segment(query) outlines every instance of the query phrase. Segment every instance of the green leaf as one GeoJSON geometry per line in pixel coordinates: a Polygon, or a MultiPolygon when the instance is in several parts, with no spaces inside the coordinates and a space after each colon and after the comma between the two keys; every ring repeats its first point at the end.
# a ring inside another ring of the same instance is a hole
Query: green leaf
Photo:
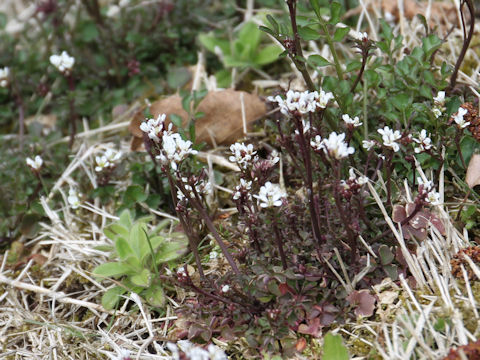
{"type": "Polygon", "coordinates": [[[135,223],[131,229],[129,235],[129,243],[132,249],[134,254],[136,255],[137,259],[143,259],[145,254],[149,253],[149,248],[145,232],[145,225],[140,223],[135,223]]]}
{"type": "Polygon", "coordinates": [[[392,103],[398,110],[405,111],[409,105],[411,100],[408,94],[402,93],[397,95],[390,99],[392,103]]]}
{"type": "Polygon", "coordinates": [[[170,88],[175,89],[183,87],[185,85],[191,80],[192,76],[188,68],[184,67],[171,67],[168,71],[167,78],[167,82],[170,88]]]}
{"type": "Polygon", "coordinates": [[[124,288],[120,286],[116,286],[112,288],[107,290],[103,295],[101,301],[103,307],[108,310],[111,310],[115,308],[117,304],[120,299],[120,296],[124,294],[127,290],[124,288]]]}
{"type": "Polygon", "coordinates": [[[178,128],[182,128],[183,120],[179,115],[175,114],[170,114],[170,119],[173,124],[178,128]]]}
{"type": "Polygon", "coordinates": [[[298,28],[298,32],[301,38],[306,41],[315,40],[319,39],[321,36],[321,34],[316,30],[308,26],[303,26],[305,27],[300,27],[298,28]]]}
{"type": "Polygon", "coordinates": [[[440,48],[442,44],[442,40],[437,37],[436,35],[432,34],[422,39],[422,48],[425,54],[427,60],[430,58],[434,51],[435,51],[440,48]]]}
{"type": "Polygon", "coordinates": [[[145,291],[144,296],[150,305],[157,307],[163,307],[165,304],[165,295],[162,287],[158,285],[157,286],[153,286],[145,291]]]}
{"type": "Polygon", "coordinates": [[[321,17],[320,6],[319,0],[310,0],[310,3],[317,17],[319,18],[321,17]]]}
{"type": "Polygon", "coordinates": [[[269,34],[274,37],[278,36],[277,35],[273,30],[267,27],[263,26],[259,26],[259,30],[260,30],[269,34]]]}
{"type": "Polygon", "coordinates": [[[133,224],[133,222],[131,214],[129,210],[123,210],[119,217],[118,223],[122,225],[126,228],[129,229],[133,224]]]}
{"type": "Polygon", "coordinates": [[[124,194],[123,199],[124,205],[129,206],[133,205],[138,202],[142,202],[146,200],[148,196],[144,192],[143,188],[137,185],[132,185],[128,186],[124,194]]]}
{"type": "Polygon", "coordinates": [[[391,251],[387,245],[381,245],[378,251],[380,256],[381,264],[384,265],[390,264],[394,259],[394,255],[391,251]]]}
{"type": "Polygon", "coordinates": [[[279,47],[276,45],[268,45],[261,50],[255,55],[254,59],[254,63],[260,65],[264,65],[269,64],[277,60],[279,55],[283,50],[279,47]]]}
{"type": "Polygon", "coordinates": [[[133,251],[126,239],[122,237],[117,237],[116,241],[115,242],[115,248],[117,253],[119,257],[123,260],[127,258],[132,255],[133,251]]]}
{"type": "Polygon", "coordinates": [[[93,274],[98,277],[117,277],[123,275],[128,271],[124,264],[117,262],[107,262],[109,263],[102,264],[98,266],[94,269],[93,274]]]}
{"type": "Polygon", "coordinates": [[[327,66],[332,64],[326,59],[319,55],[315,54],[309,56],[307,61],[310,65],[318,67],[322,67],[327,66]]]}
{"type": "Polygon", "coordinates": [[[158,247],[158,251],[156,255],[156,260],[158,264],[170,261],[181,257],[184,252],[186,248],[186,240],[177,240],[170,242],[165,242],[158,247]]]}
{"type": "Polygon", "coordinates": [[[337,42],[338,42],[342,41],[345,36],[349,33],[350,29],[349,27],[343,27],[341,28],[337,28],[334,34],[333,40],[337,42]]]}
{"type": "Polygon", "coordinates": [[[144,287],[148,287],[150,284],[151,279],[152,275],[148,269],[142,269],[141,273],[131,276],[130,279],[135,285],[144,287]]]}
{"type": "Polygon", "coordinates": [[[238,34],[238,41],[245,47],[247,53],[243,53],[249,58],[251,58],[248,53],[249,51],[251,56],[260,43],[261,37],[261,32],[258,28],[256,24],[252,22],[248,22],[243,25],[238,34]]]}
{"type": "Polygon", "coordinates": [[[82,39],[86,42],[91,42],[91,41],[96,39],[100,36],[95,23],[90,21],[84,23],[80,25],[79,33],[82,39]]]}
{"type": "Polygon", "coordinates": [[[339,335],[334,335],[330,332],[324,337],[323,354],[322,360],[349,360],[349,355],[347,349],[342,342],[342,337],[339,335]]]}
{"type": "Polygon", "coordinates": [[[215,48],[218,47],[222,51],[224,55],[230,54],[230,45],[229,41],[221,39],[215,38],[213,35],[209,34],[199,34],[198,38],[201,44],[208,50],[214,53],[215,53],[215,48]]]}
{"type": "Polygon", "coordinates": [[[247,67],[251,64],[249,62],[238,58],[235,56],[224,56],[224,66],[227,67],[247,67]]]}
{"type": "Polygon", "coordinates": [[[333,25],[337,24],[340,20],[340,15],[342,8],[341,4],[337,2],[332,2],[330,7],[331,15],[330,19],[328,22],[328,23],[333,25]]]}
{"type": "Polygon", "coordinates": [[[5,13],[1,12],[0,13],[0,30],[3,30],[5,28],[8,21],[7,15],[5,13]]]}
{"type": "Polygon", "coordinates": [[[273,29],[274,30],[277,35],[279,31],[279,26],[276,20],[269,14],[267,14],[266,17],[267,21],[272,25],[273,29]]]}

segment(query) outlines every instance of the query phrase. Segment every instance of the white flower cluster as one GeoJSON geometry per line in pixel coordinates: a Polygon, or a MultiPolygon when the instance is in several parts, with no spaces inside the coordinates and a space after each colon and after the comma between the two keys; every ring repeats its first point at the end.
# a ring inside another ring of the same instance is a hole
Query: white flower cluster
{"type": "Polygon", "coordinates": [[[423,186],[423,190],[428,192],[425,200],[432,205],[437,205],[441,204],[441,198],[440,193],[436,192],[434,189],[433,182],[428,180],[424,181],[421,177],[417,177],[417,180],[418,184],[423,186]]]}
{"type": "Polygon", "coordinates": [[[340,159],[347,157],[355,152],[355,150],[353,147],[349,147],[345,141],[345,133],[339,134],[332,132],[327,139],[322,139],[318,134],[313,141],[311,139],[311,145],[314,149],[318,151],[322,150],[328,155],[332,158],[339,160],[340,159]]]}
{"type": "Polygon", "coordinates": [[[443,113],[445,110],[444,103],[445,105],[445,91],[439,91],[436,97],[433,98],[434,102],[434,106],[432,110],[433,114],[434,114],[435,118],[439,118],[443,113]]]}
{"type": "Polygon", "coordinates": [[[95,170],[96,172],[100,172],[108,168],[112,168],[117,165],[122,155],[122,152],[120,151],[115,150],[111,148],[107,148],[103,154],[95,157],[96,165],[95,170]]]}
{"type": "Polygon", "coordinates": [[[155,157],[163,164],[170,164],[173,170],[177,170],[179,164],[191,154],[195,155],[199,152],[192,149],[192,142],[188,140],[183,140],[180,134],[174,133],[164,132],[162,138],[162,146],[161,153],[155,157]]]}
{"type": "Polygon", "coordinates": [[[402,136],[399,130],[394,131],[387,126],[386,125],[383,129],[379,129],[376,131],[382,135],[383,145],[390,148],[395,152],[398,152],[400,148],[398,142],[397,144],[397,140],[401,139],[402,136]]]}
{"type": "Polygon", "coordinates": [[[79,197],[81,194],[77,192],[74,188],[70,188],[69,190],[69,194],[67,198],[68,203],[71,205],[72,209],[76,209],[79,207],[81,203],[79,197]]]}
{"type": "Polygon", "coordinates": [[[470,125],[470,122],[466,122],[464,118],[464,114],[465,116],[468,112],[468,110],[460,106],[456,114],[452,116],[452,117],[454,121],[460,129],[463,129],[470,125]]]}
{"type": "Polygon", "coordinates": [[[349,34],[350,36],[356,40],[365,41],[369,40],[368,39],[368,35],[366,32],[362,32],[356,31],[352,29],[349,34]]]}
{"type": "Polygon", "coordinates": [[[414,151],[416,152],[414,153],[420,153],[428,150],[432,148],[432,142],[431,138],[427,135],[426,129],[422,129],[419,135],[418,139],[413,137],[413,141],[420,145],[418,146],[420,147],[415,147],[414,151]]]}
{"type": "Polygon", "coordinates": [[[348,181],[341,180],[341,186],[345,188],[346,190],[351,189],[352,185],[356,185],[361,186],[369,182],[369,178],[363,175],[359,176],[358,177],[353,168],[350,168],[349,173],[349,177],[348,181]]]}
{"type": "Polygon", "coordinates": [[[203,349],[203,348],[194,344],[188,340],[179,340],[176,344],[172,343],[167,343],[167,348],[172,354],[172,360],[179,360],[185,358],[180,356],[180,350],[186,355],[185,359],[196,360],[228,360],[227,356],[223,350],[217,346],[213,344],[208,344],[207,349],[203,349]]]}
{"type": "Polygon", "coordinates": [[[69,56],[67,52],[63,51],[60,55],[51,55],[49,59],[51,64],[56,67],[59,71],[65,74],[69,74],[71,71],[75,62],[75,60],[73,57],[69,56]]]}
{"type": "Polygon", "coordinates": [[[221,289],[222,293],[226,293],[229,292],[230,288],[230,286],[228,285],[223,285],[221,289]]]}
{"type": "Polygon", "coordinates": [[[287,195],[281,188],[278,184],[273,184],[270,182],[266,182],[265,185],[260,188],[259,194],[253,196],[259,201],[260,207],[265,208],[274,206],[278,207],[282,205],[282,199],[286,198],[287,195]]]}
{"type": "Polygon", "coordinates": [[[27,165],[33,170],[36,171],[40,170],[43,164],[43,159],[38,155],[36,155],[34,159],[27,157],[26,160],[27,165]]]}
{"type": "Polygon", "coordinates": [[[114,4],[110,6],[109,7],[106,13],[106,16],[112,18],[112,17],[116,17],[120,12],[121,9],[129,5],[130,1],[131,0],[120,0],[117,6],[114,4]]]}
{"type": "Polygon", "coordinates": [[[364,148],[368,151],[369,151],[377,144],[375,140],[363,140],[362,143],[363,148],[364,148]]]}
{"type": "Polygon", "coordinates": [[[3,67],[5,68],[0,68],[0,87],[7,87],[9,83],[8,79],[9,77],[10,71],[8,67],[3,67]]]}
{"type": "Polygon", "coordinates": [[[267,99],[272,102],[276,102],[279,104],[280,110],[284,115],[294,112],[298,112],[301,114],[305,114],[310,112],[314,112],[319,108],[324,109],[329,101],[334,98],[331,92],[326,93],[322,89],[320,92],[316,91],[312,92],[307,91],[303,92],[297,92],[290,89],[286,94],[286,98],[285,100],[278,95],[274,97],[272,96],[268,97],[267,99]]]}
{"type": "Polygon", "coordinates": [[[166,114],[161,114],[155,119],[152,118],[145,121],[140,125],[140,129],[148,135],[148,137],[156,143],[160,143],[160,138],[165,131],[170,135],[172,128],[172,124],[169,125],[167,129],[165,125],[166,114]]]}
{"type": "Polygon", "coordinates": [[[364,123],[360,122],[358,115],[352,119],[348,114],[343,114],[342,117],[347,126],[358,127],[362,125],[364,123]]]}
{"type": "Polygon", "coordinates": [[[229,160],[236,163],[240,168],[246,169],[251,163],[251,162],[256,160],[256,156],[255,156],[257,152],[253,150],[253,145],[251,144],[246,145],[243,143],[235,143],[230,146],[230,149],[233,155],[229,157],[229,160]]]}
{"type": "Polygon", "coordinates": [[[240,179],[240,184],[236,186],[235,191],[233,195],[233,200],[237,200],[241,198],[242,194],[242,193],[246,193],[249,201],[251,198],[251,194],[247,191],[251,190],[252,182],[253,181],[247,181],[244,179],[240,179]]]}
{"type": "MultiPolygon", "coordinates": [[[[212,187],[210,182],[202,180],[201,180],[195,184],[195,191],[200,195],[206,195],[211,193],[212,191],[212,187]]],[[[195,198],[195,194],[194,194],[192,186],[188,184],[188,180],[186,177],[182,177],[182,181],[184,185],[186,191],[188,191],[190,197],[195,198]]],[[[179,201],[181,201],[185,199],[185,195],[181,190],[177,190],[177,197],[179,201]]]]}

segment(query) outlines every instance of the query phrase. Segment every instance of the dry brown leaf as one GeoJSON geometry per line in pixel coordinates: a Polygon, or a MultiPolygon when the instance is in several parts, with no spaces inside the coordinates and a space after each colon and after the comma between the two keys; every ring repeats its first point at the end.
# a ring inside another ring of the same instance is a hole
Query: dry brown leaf
{"type": "MultiPolygon", "coordinates": [[[[246,92],[229,89],[227,90],[217,91],[208,93],[198,106],[197,111],[205,113],[205,116],[196,120],[196,137],[198,142],[205,142],[211,145],[215,142],[217,144],[229,144],[234,142],[244,136],[244,125],[242,111],[242,96],[243,100],[245,121],[248,131],[254,121],[265,115],[266,111],[265,103],[257,96],[246,92]]],[[[173,95],[164,99],[156,101],[151,106],[150,111],[154,118],[164,113],[168,116],[172,114],[179,115],[183,120],[185,126],[189,118],[187,113],[182,107],[180,95],[173,95]]],[[[132,150],[136,151],[140,150],[143,139],[143,135],[139,127],[144,119],[140,111],[132,120],[129,127],[130,132],[134,135],[131,146],[132,150]]]]}
{"type": "MultiPolygon", "coordinates": [[[[446,25],[454,24],[458,22],[455,5],[448,2],[436,1],[431,3],[430,26],[434,26],[436,21],[446,25]]],[[[427,11],[427,3],[425,2],[420,3],[414,0],[403,0],[404,16],[411,21],[417,14],[425,15],[427,11]]],[[[397,19],[399,18],[399,9],[397,0],[382,0],[382,9],[385,14],[388,13],[392,15],[397,19]]]]}
{"type": "Polygon", "coordinates": [[[480,154],[473,154],[469,162],[468,168],[467,169],[465,182],[467,183],[470,188],[472,188],[480,184],[480,154]]]}

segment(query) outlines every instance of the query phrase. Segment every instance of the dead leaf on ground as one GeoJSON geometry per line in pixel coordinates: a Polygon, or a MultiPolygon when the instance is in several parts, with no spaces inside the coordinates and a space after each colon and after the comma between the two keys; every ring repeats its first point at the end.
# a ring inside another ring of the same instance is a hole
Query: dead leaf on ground
{"type": "Polygon", "coordinates": [[[467,183],[470,188],[472,188],[480,184],[480,154],[473,154],[469,162],[468,168],[467,169],[465,182],[467,183]]]}
{"type": "MultiPolygon", "coordinates": [[[[266,108],[265,103],[257,96],[246,92],[229,89],[227,90],[209,92],[206,96],[200,103],[196,112],[203,112],[205,116],[196,120],[196,138],[198,142],[205,142],[210,145],[217,144],[229,144],[234,142],[244,136],[244,117],[248,132],[251,127],[252,123],[266,114],[266,108]],[[243,99],[243,111],[242,108],[242,97],[243,99]]],[[[173,95],[164,99],[156,101],[151,105],[150,112],[155,118],[160,114],[166,113],[168,118],[172,114],[179,115],[183,120],[183,124],[186,125],[188,120],[188,115],[182,106],[180,95],[173,95]]],[[[129,129],[134,137],[131,144],[131,150],[136,151],[141,150],[143,142],[143,135],[139,127],[144,118],[140,111],[132,120],[130,124],[129,129]]]]}

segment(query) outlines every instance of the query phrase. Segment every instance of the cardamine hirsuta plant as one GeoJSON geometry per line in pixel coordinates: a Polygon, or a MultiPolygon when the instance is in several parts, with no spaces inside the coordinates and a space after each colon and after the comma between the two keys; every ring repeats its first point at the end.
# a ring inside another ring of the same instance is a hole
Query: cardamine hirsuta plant
{"type": "MultiPolygon", "coordinates": [[[[282,23],[268,15],[269,26],[260,28],[285,48],[282,55],[291,61],[303,78],[305,87],[280,89],[266,99],[273,111],[265,129],[276,139],[272,147],[257,143],[239,142],[232,145],[227,158],[238,167],[230,202],[238,212],[220,226],[214,215],[215,210],[206,199],[215,189],[206,170],[195,162],[194,140],[183,137],[168,123],[165,114],[141,124],[147,151],[168,182],[175,210],[188,240],[198,277],[183,264],[169,281],[197,294],[179,312],[192,325],[186,336],[207,341],[214,335],[230,341],[237,336],[244,337],[253,353],[279,351],[288,356],[294,353],[300,333],[318,337],[335,321],[351,317],[372,315],[375,298],[369,291],[371,286],[379,283],[387,276],[396,281],[399,275],[409,276],[405,263],[397,251],[394,238],[379,211],[372,203],[369,187],[375,187],[412,248],[433,225],[441,233],[443,226],[435,210],[444,203],[436,187],[441,168],[447,166],[463,171],[469,158],[468,107],[462,105],[468,96],[456,82],[456,75],[464,54],[454,68],[438,61],[437,54],[442,51],[442,40],[427,27],[421,45],[407,50],[401,35],[395,35],[391,27],[382,19],[378,38],[372,38],[365,32],[357,32],[340,23],[342,6],[334,1],[325,9],[318,0],[306,2],[286,0],[290,22],[282,23]],[[208,272],[203,250],[206,246],[216,253],[219,248],[223,256],[209,256],[225,263],[224,272],[208,272]],[[329,58],[323,57],[306,47],[310,40],[328,48],[329,58]],[[349,58],[338,51],[340,41],[356,48],[358,56],[349,58]],[[407,198],[403,191],[403,185],[416,190],[413,198],[407,198]],[[428,178],[418,172],[419,167],[427,170],[428,178]],[[300,19],[296,11],[301,5],[303,13],[300,19]]],[[[467,0],[464,4],[472,12],[471,2],[467,0]]],[[[466,36],[464,48],[472,38],[466,36]]]]}

